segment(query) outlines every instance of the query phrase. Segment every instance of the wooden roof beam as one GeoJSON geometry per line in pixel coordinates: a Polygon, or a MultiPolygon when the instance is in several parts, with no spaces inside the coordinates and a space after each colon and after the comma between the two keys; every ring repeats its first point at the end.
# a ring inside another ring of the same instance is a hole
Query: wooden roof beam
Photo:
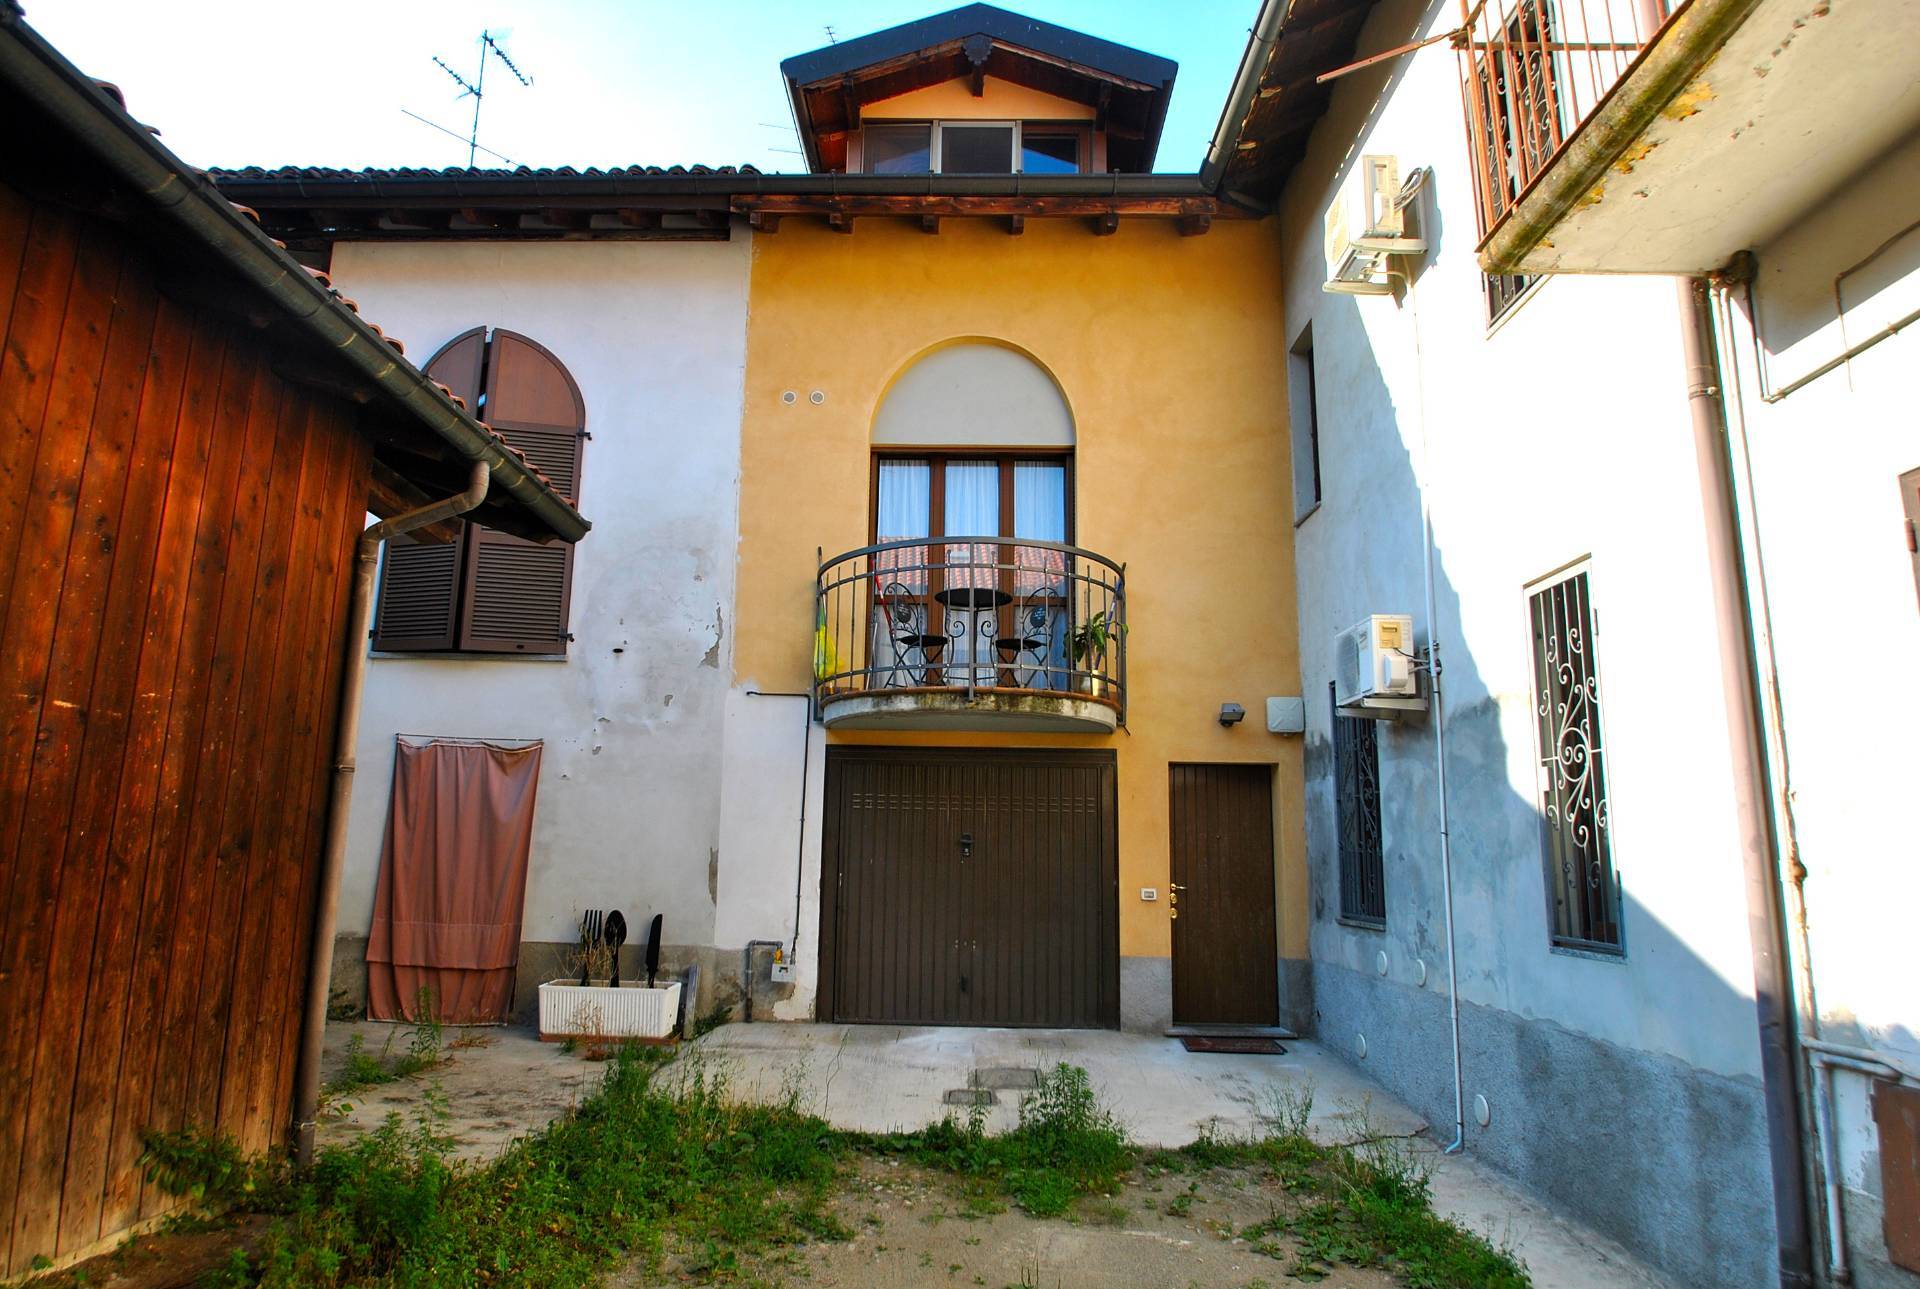
{"type": "Polygon", "coordinates": [[[963,41],[963,52],[970,66],[969,87],[972,96],[977,98],[984,97],[984,83],[987,62],[993,48],[992,38],[984,34],[974,34],[963,41]]]}

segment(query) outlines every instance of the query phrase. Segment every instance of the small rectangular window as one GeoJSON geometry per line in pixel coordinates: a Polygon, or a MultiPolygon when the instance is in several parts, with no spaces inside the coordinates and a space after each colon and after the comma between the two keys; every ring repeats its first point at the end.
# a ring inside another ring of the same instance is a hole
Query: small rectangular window
{"type": "Polygon", "coordinates": [[[1296,523],[1305,518],[1322,501],[1322,486],[1316,380],[1310,323],[1294,344],[1288,358],[1290,423],[1293,463],[1293,482],[1296,523]]]}
{"type": "Polygon", "coordinates": [[[1552,942],[1560,946],[1615,953],[1623,947],[1619,887],[1611,849],[1611,825],[1597,655],[1597,634],[1587,565],[1579,564],[1530,589],[1529,602],[1533,655],[1539,798],[1552,942]]]}
{"type": "Polygon", "coordinates": [[[931,167],[931,126],[926,124],[908,125],[867,125],[861,134],[865,168],[868,173],[883,174],[928,174],[931,167]]]}
{"type": "Polygon", "coordinates": [[[1080,137],[1074,132],[1049,132],[1023,127],[1021,145],[1021,171],[1032,174],[1071,174],[1081,172],[1080,137]]]}
{"type": "Polygon", "coordinates": [[[1379,928],[1385,925],[1384,880],[1377,734],[1375,721],[1342,715],[1336,703],[1332,707],[1341,920],[1379,928]]]}
{"type": "Polygon", "coordinates": [[[983,125],[942,123],[940,130],[940,172],[948,174],[1011,174],[1013,169],[1013,127],[1009,124],[983,125]]]}

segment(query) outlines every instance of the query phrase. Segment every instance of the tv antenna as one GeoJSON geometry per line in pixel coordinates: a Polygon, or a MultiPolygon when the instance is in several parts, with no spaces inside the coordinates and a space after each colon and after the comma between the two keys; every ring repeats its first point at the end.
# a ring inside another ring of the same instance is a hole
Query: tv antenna
{"type": "Polygon", "coordinates": [[[475,76],[471,83],[445,61],[436,55],[432,61],[459,85],[462,92],[459,97],[473,96],[474,106],[469,133],[466,137],[469,147],[468,167],[472,169],[477,151],[487,151],[494,156],[501,155],[480,147],[477,142],[480,113],[484,94],[484,82],[489,56],[497,58],[522,86],[531,88],[532,78],[523,73],[499,44],[489,30],[483,30],[480,39],[480,62],[475,76]]]}
{"type": "Polygon", "coordinates": [[[834,25],[829,24],[822,27],[830,45],[837,45],[837,37],[836,30],[834,25]]]}

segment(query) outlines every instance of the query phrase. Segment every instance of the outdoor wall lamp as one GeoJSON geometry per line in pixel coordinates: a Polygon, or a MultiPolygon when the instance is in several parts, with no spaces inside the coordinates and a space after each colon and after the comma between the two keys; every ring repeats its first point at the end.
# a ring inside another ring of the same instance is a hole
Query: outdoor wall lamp
{"type": "Polygon", "coordinates": [[[1223,727],[1230,727],[1245,719],[1245,709],[1240,703],[1226,702],[1221,705],[1218,720],[1223,727]]]}

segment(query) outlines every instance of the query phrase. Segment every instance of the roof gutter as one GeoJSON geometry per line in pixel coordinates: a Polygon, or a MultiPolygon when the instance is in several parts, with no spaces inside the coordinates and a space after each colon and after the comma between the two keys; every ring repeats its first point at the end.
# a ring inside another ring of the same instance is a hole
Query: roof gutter
{"type": "Polygon", "coordinates": [[[564,541],[579,541],[591,527],[575,508],[533,475],[485,427],[466,414],[419,371],[229,202],[210,182],[193,177],[192,171],[26,24],[10,4],[0,5],[0,57],[0,78],[16,86],[99,159],[113,175],[146,198],[188,236],[229,264],[294,324],[360,374],[409,415],[424,424],[470,462],[486,464],[498,486],[564,541]]]}
{"type": "Polygon", "coordinates": [[[1251,33],[1248,44],[1199,173],[1200,182],[1210,192],[1217,189],[1233,152],[1241,126],[1249,113],[1274,45],[1291,6],[1291,0],[1264,0],[1251,33]]]}

